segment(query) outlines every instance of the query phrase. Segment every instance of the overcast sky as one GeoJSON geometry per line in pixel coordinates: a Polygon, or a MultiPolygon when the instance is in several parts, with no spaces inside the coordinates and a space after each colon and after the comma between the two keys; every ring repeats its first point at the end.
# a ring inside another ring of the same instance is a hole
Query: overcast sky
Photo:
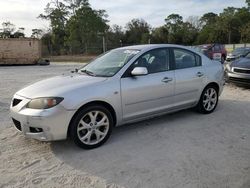
{"type": "MultiPolygon", "coordinates": [[[[207,12],[213,12],[218,13],[222,12],[225,7],[231,6],[236,7],[240,7],[245,6],[245,0],[100,0],[89,0],[90,3],[94,9],[105,9],[109,16],[110,24],[117,24],[123,26],[129,21],[133,18],[142,18],[146,20],[151,26],[155,27],[164,24],[164,18],[168,15],[172,13],[177,13],[181,15],[186,19],[190,16],[200,16],[207,12]]],[[[24,27],[27,35],[29,36],[31,33],[31,29],[38,28],[45,29],[49,27],[49,22],[38,19],[37,18],[38,15],[43,12],[45,6],[51,0],[0,0],[0,23],[5,21],[9,21],[15,24],[17,29],[19,27],[24,27]]]]}

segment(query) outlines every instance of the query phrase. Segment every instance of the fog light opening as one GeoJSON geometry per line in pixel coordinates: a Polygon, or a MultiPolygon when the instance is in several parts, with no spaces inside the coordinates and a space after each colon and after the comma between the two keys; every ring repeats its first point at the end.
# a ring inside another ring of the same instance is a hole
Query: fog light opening
{"type": "Polygon", "coordinates": [[[39,133],[43,132],[43,129],[41,128],[34,127],[30,127],[30,132],[33,133],[39,133]]]}

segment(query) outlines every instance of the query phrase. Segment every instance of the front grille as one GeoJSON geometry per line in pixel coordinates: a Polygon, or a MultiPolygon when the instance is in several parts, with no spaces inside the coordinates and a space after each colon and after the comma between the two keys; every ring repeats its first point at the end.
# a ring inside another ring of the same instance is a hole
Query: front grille
{"type": "Polygon", "coordinates": [[[244,69],[234,68],[234,70],[233,68],[234,72],[248,74],[250,74],[250,69],[244,69]]]}
{"type": "Polygon", "coordinates": [[[229,81],[241,83],[245,83],[250,84],[250,79],[240,78],[233,77],[229,77],[229,81]]]}
{"type": "Polygon", "coordinates": [[[230,61],[228,62],[235,60],[237,58],[227,58],[226,61],[230,61]]]}
{"type": "Polygon", "coordinates": [[[13,107],[19,104],[19,103],[23,100],[19,99],[14,98],[12,104],[13,107]]]}
{"type": "Polygon", "coordinates": [[[20,131],[22,131],[21,124],[21,123],[13,118],[12,119],[14,124],[16,128],[20,131]]]}

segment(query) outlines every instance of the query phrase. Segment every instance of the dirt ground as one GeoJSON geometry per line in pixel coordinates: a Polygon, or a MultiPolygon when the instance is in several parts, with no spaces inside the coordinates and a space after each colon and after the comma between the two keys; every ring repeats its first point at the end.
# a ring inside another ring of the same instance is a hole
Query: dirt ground
{"type": "Polygon", "coordinates": [[[94,150],[83,150],[77,147],[69,140],[49,143],[45,143],[25,138],[13,128],[9,113],[10,100],[16,91],[29,83],[78,68],[80,64],[53,64],[49,66],[20,66],[0,67],[0,187],[76,187],[87,188],[92,187],[101,188],[105,187],[112,188],[121,187],[142,188],[250,188],[250,90],[232,85],[226,85],[215,112],[209,115],[201,115],[191,110],[187,110],[134,124],[116,128],[108,142],[101,147],[94,150]]]}

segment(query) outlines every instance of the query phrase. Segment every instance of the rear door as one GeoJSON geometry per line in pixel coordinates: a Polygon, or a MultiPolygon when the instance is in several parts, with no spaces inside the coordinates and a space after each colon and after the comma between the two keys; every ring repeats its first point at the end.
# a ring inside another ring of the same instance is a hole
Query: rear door
{"type": "Polygon", "coordinates": [[[175,64],[175,78],[176,82],[175,87],[175,105],[180,107],[183,106],[183,107],[188,106],[193,104],[198,101],[200,96],[201,90],[203,85],[204,73],[202,66],[201,57],[198,55],[188,50],[180,48],[172,48],[172,52],[173,60],[175,64]]]}

